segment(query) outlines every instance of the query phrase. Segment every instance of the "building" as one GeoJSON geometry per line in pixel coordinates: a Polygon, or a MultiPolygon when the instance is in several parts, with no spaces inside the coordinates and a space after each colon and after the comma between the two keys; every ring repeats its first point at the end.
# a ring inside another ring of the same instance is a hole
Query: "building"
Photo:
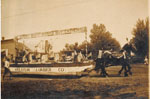
{"type": "Polygon", "coordinates": [[[1,51],[4,52],[5,50],[7,57],[8,55],[12,55],[16,56],[16,48],[15,50],[16,46],[16,43],[14,39],[8,39],[6,40],[2,40],[1,43],[1,51]]]}
{"type": "Polygon", "coordinates": [[[18,42],[13,39],[5,39],[7,40],[2,40],[1,43],[1,52],[5,52],[6,56],[11,56],[16,57],[18,53],[16,52],[19,51],[20,51],[24,49],[24,48],[29,50],[31,49],[27,48],[24,44],[18,42]]]}

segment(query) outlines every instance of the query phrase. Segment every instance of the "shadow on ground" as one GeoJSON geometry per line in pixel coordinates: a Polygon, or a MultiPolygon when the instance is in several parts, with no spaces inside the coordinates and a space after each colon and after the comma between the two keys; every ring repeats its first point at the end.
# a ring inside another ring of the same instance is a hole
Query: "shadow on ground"
{"type": "Polygon", "coordinates": [[[23,75],[13,75],[13,77],[17,78],[21,77],[26,78],[39,78],[52,79],[74,79],[81,78],[79,76],[65,75],[56,75],[58,76],[52,75],[54,76],[48,75],[35,75],[31,74],[33,75],[25,74],[21,74],[23,75]]]}
{"type": "MultiPolygon", "coordinates": [[[[19,75],[13,75],[13,77],[18,78],[22,77],[25,78],[39,78],[52,79],[77,79],[83,77],[99,77],[106,78],[104,76],[100,75],[91,75],[93,76],[89,75],[77,76],[73,75],[75,76],[71,75],[37,75],[31,74],[33,75],[25,74],[21,74],[19,75]]],[[[124,77],[124,76],[116,74],[112,74],[110,75],[106,76],[108,77],[124,77]]]]}

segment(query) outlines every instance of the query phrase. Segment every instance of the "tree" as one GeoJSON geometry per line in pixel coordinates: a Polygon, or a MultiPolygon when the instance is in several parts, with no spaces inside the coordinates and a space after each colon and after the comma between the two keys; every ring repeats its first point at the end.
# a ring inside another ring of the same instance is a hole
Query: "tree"
{"type": "Polygon", "coordinates": [[[149,22],[148,17],[145,21],[140,19],[139,18],[136,24],[134,29],[133,27],[132,35],[134,36],[132,39],[132,41],[136,48],[137,49],[135,53],[136,55],[144,57],[147,55],[148,57],[148,34],[149,26],[149,22]]]}
{"type": "Polygon", "coordinates": [[[119,50],[120,49],[120,45],[118,41],[114,38],[112,38],[112,36],[110,32],[108,31],[106,31],[106,27],[102,24],[98,25],[94,24],[93,27],[93,29],[91,29],[91,33],[90,37],[91,39],[91,43],[93,47],[93,50],[98,50],[102,49],[107,50],[113,49],[114,50],[119,50]]]}
{"type": "Polygon", "coordinates": [[[89,51],[93,50],[92,49],[91,43],[87,41],[83,41],[82,44],[81,43],[78,47],[79,50],[86,50],[86,45],[87,47],[88,52],[89,51]]]}
{"type": "Polygon", "coordinates": [[[75,42],[75,44],[70,44],[66,43],[64,51],[65,50],[69,51],[74,50],[78,50],[78,42],[75,42]]]}

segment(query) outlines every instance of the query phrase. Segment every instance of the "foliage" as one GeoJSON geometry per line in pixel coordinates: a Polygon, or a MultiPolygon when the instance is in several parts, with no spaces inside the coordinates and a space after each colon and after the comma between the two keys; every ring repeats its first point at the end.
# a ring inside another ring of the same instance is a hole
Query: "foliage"
{"type": "Polygon", "coordinates": [[[99,26],[95,24],[93,25],[93,29],[91,29],[91,36],[90,34],[91,41],[89,42],[86,41],[82,42],[83,43],[79,45],[77,42],[74,44],[68,44],[68,42],[65,46],[65,49],[63,49],[64,51],[67,50],[69,51],[70,50],[82,51],[80,50],[85,51],[86,47],[87,44],[87,50],[90,51],[96,51],[101,49],[106,50],[111,50],[109,49],[118,50],[120,49],[120,45],[118,41],[114,38],[112,38],[112,36],[110,32],[108,31],[106,31],[106,29],[104,25],[102,24],[99,25],[99,26]]]}
{"type": "Polygon", "coordinates": [[[148,34],[149,26],[149,22],[148,17],[145,21],[140,19],[139,18],[136,24],[134,29],[133,27],[133,29],[132,33],[134,37],[132,38],[132,42],[135,46],[137,50],[136,50],[135,54],[140,56],[145,57],[147,54],[148,56],[148,34]]]}
{"type": "Polygon", "coordinates": [[[74,44],[70,44],[66,43],[64,51],[65,50],[69,51],[76,50],[78,49],[78,43],[77,42],[74,44]]]}
{"type": "Polygon", "coordinates": [[[78,49],[85,50],[86,48],[86,44],[87,46],[87,50],[90,51],[92,50],[92,46],[90,42],[86,41],[83,41],[85,42],[81,42],[83,43],[79,45],[78,49]]]}
{"type": "Polygon", "coordinates": [[[112,49],[115,50],[119,50],[120,49],[120,45],[118,41],[114,38],[112,38],[112,34],[108,31],[106,31],[106,27],[102,24],[98,25],[94,24],[93,27],[93,29],[91,29],[91,33],[90,37],[91,39],[91,43],[93,47],[93,50],[101,50],[99,49],[108,50],[112,49]]]}

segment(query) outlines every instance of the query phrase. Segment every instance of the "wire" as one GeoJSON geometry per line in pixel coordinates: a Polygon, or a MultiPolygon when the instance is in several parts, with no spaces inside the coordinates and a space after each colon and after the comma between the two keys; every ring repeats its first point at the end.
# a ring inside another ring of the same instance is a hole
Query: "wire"
{"type": "Polygon", "coordinates": [[[74,5],[81,3],[84,3],[88,1],[86,0],[82,1],[84,0],[81,1],[72,3],[68,3],[57,6],[45,9],[41,9],[33,11],[26,12],[14,15],[11,16],[1,17],[1,19],[4,19],[12,17],[20,16],[24,15],[31,14],[44,11],[52,10],[58,8],[69,6],[74,5]]]}

